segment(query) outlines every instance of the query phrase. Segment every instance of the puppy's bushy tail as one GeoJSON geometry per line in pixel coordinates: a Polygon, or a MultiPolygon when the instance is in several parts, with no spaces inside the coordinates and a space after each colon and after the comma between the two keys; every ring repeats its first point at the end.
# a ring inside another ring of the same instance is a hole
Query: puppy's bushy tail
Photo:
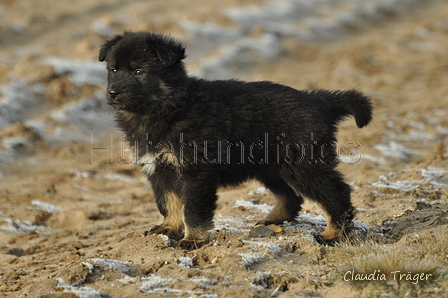
{"type": "Polygon", "coordinates": [[[344,118],[351,115],[354,116],[357,126],[361,128],[367,125],[372,120],[373,108],[372,104],[370,99],[357,90],[343,90],[335,91],[318,90],[314,91],[317,97],[323,98],[329,103],[331,111],[334,116],[336,121],[338,122],[344,118]]]}

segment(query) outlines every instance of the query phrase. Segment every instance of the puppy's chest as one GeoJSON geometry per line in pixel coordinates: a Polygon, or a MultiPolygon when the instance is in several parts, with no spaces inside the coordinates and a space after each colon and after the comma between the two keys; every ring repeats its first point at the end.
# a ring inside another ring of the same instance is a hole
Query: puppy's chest
{"type": "Polygon", "coordinates": [[[173,152],[167,151],[161,151],[159,152],[151,153],[147,153],[137,158],[137,164],[141,165],[143,171],[146,175],[151,176],[155,173],[157,167],[162,164],[171,166],[178,169],[180,165],[178,157],[173,152]]]}

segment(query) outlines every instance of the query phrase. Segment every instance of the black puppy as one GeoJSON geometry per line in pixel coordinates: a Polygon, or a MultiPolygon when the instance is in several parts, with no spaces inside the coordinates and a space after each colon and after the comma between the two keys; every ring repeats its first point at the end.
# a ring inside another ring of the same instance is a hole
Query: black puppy
{"type": "Polygon", "coordinates": [[[181,248],[191,249],[199,247],[209,240],[217,197],[217,188],[221,186],[235,186],[249,179],[257,179],[275,194],[277,202],[272,211],[258,224],[281,223],[294,220],[301,208],[304,196],[318,203],[324,211],[327,222],[326,230],[317,238],[322,241],[330,241],[340,237],[350,226],[355,213],[350,198],[351,187],[345,183],[341,174],[335,168],[338,162],[335,134],[337,124],[347,116],[353,115],[359,128],[368,124],[372,118],[372,106],[370,100],[357,91],[302,91],[270,82],[243,82],[235,80],[210,81],[188,76],[182,61],[185,56],[185,48],[179,41],[163,35],[145,32],[125,33],[103,43],[98,60],[107,62],[108,75],[107,102],[116,109],[116,120],[135,152],[135,161],[142,166],[154,191],[157,205],[164,218],[163,223],[150,229],[154,233],[162,233],[178,241],[181,248]]]}

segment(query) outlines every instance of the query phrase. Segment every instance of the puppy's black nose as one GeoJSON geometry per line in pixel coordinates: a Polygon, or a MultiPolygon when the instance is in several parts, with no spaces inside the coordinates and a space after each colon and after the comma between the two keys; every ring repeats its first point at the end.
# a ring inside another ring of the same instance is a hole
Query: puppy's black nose
{"type": "Polygon", "coordinates": [[[109,92],[109,97],[113,99],[117,98],[118,96],[121,92],[120,90],[114,89],[110,89],[109,92]]]}

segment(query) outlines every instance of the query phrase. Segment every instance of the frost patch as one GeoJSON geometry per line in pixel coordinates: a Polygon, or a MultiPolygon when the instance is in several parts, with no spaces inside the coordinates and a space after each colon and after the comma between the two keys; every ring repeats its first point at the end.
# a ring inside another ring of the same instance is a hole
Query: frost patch
{"type": "Polygon", "coordinates": [[[107,71],[105,67],[99,63],[95,61],[75,61],[63,58],[57,57],[48,57],[40,60],[41,63],[52,66],[54,68],[56,75],[63,75],[68,74],[69,79],[77,86],[81,86],[84,84],[96,85],[101,87],[105,87],[106,83],[107,71]]]}
{"type": "Polygon", "coordinates": [[[22,81],[17,79],[12,79],[10,83],[6,85],[0,85],[0,129],[16,122],[22,121],[32,114],[35,114],[38,107],[42,106],[42,101],[38,96],[36,88],[31,87],[22,81]]]}
{"type": "Polygon", "coordinates": [[[368,154],[362,154],[362,158],[373,162],[377,164],[388,164],[390,165],[394,163],[390,161],[383,157],[376,157],[372,155],[368,154]]]}
{"type": "Polygon", "coordinates": [[[106,293],[98,291],[90,287],[75,287],[68,284],[61,278],[57,278],[58,283],[57,287],[63,289],[63,292],[76,294],[78,297],[83,298],[107,298],[111,297],[106,293]]]}
{"type": "Polygon", "coordinates": [[[411,191],[419,188],[422,189],[427,189],[421,185],[429,183],[433,188],[437,189],[446,188],[448,185],[443,181],[439,181],[442,179],[446,179],[447,170],[442,168],[429,167],[426,169],[419,169],[416,171],[421,171],[421,175],[425,178],[411,181],[397,181],[393,182],[388,180],[386,176],[382,175],[379,177],[381,181],[370,183],[371,187],[382,188],[388,188],[395,189],[401,191],[411,191]]]}
{"type": "Polygon", "coordinates": [[[402,161],[409,162],[410,160],[410,155],[414,153],[418,153],[418,151],[411,149],[410,149],[399,143],[394,141],[389,141],[389,142],[381,144],[374,145],[374,148],[378,150],[384,156],[398,159],[402,161]]]}
{"type": "Polygon", "coordinates": [[[355,229],[364,230],[362,231],[368,232],[372,230],[373,230],[373,228],[366,224],[359,221],[354,221],[353,224],[355,229]]]}
{"type": "Polygon", "coordinates": [[[443,168],[429,167],[426,169],[420,169],[417,171],[421,171],[421,175],[426,178],[429,178],[437,180],[444,178],[448,172],[447,170],[443,168]]]}
{"type": "Polygon", "coordinates": [[[264,240],[262,241],[253,241],[243,240],[243,243],[248,244],[250,249],[258,250],[261,248],[265,248],[269,250],[272,253],[278,256],[281,255],[282,251],[282,249],[279,243],[273,242],[264,242],[264,240]]]}
{"type": "Polygon", "coordinates": [[[159,237],[164,241],[164,245],[168,247],[170,247],[172,244],[171,239],[166,235],[162,234],[158,234],[159,237]]]}
{"type": "Polygon", "coordinates": [[[133,183],[139,180],[137,180],[131,177],[123,175],[124,174],[114,173],[108,173],[103,177],[109,180],[117,180],[122,181],[128,183],[133,183]]]}
{"type": "Polygon", "coordinates": [[[170,290],[164,287],[175,282],[175,279],[169,278],[164,278],[151,274],[151,276],[143,278],[143,281],[139,289],[143,292],[146,293],[164,292],[166,290],[170,290]]]}
{"type": "Polygon", "coordinates": [[[31,203],[34,206],[36,206],[36,208],[49,213],[58,213],[62,212],[62,210],[56,206],[53,205],[45,202],[42,202],[38,200],[32,200],[31,203]]]}
{"type": "Polygon", "coordinates": [[[51,118],[62,123],[71,125],[71,126],[76,128],[82,135],[89,135],[93,132],[98,131],[102,132],[111,130],[114,126],[114,119],[113,112],[106,107],[106,105],[102,99],[103,94],[96,94],[95,97],[84,99],[63,105],[61,109],[55,111],[50,114],[51,118]]]}
{"type": "Polygon", "coordinates": [[[273,208],[273,206],[270,206],[265,203],[261,205],[259,204],[254,204],[253,202],[242,200],[237,200],[235,205],[234,207],[236,208],[241,206],[248,210],[253,209],[263,213],[269,213],[273,208]]]}
{"type": "Polygon", "coordinates": [[[215,226],[214,230],[224,230],[235,233],[242,233],[249,232],[252,225],[247,223],[244,223],[241,219],[233,217],[223,217],[219,218],[215,218],[214,221],[215,226]]]}
{"type": "Polygon", "coordinates": [[[373,187],[382,188],[389,188],[398,190],[403,191],[407,191],[414,190],[418,186],[424,182],[424,180],[410,181],[400,181],[392,182],[386,179],[380,181],[369,184],[373,187]]]}
{"type": "Polygon", "coordinates": [[[193,261],[190,257],[186,256],[184,257],[179,257],[178,262],[179,267],[188,269],[193,268],[193,261]]]}
{"type": "Polygon", "coordinates": [[[248,270],[254,265],[260,262],[265,258],[266,254],[264,253],[257,253],[250,252],[246,253],[238,253],[238,255],[242,257],[242,262],[239,263],[241,264],[248,270]]]}
{"type": "Polygon", "coordinates": [[[89,274],[93,273],[94,269],[94,265],[88,262],[83,262],[82,261],[81,266],[86,267],[89,269],[89,274]]]}
{"type": "Polygon", "coordinates": [[[314,225],[326,225],[326,220],[322,213],[320,213],[313,215],[314,214],[304,215],[300,215],[296,217],[296,220],[300,223],[302,223],[314,225]]]}
{"type": "Polygon", "coordinates": [[[200,286],[203,287],[207,287],[215,285],[218,283],[218,280],[214,279],[212,279],[204,277],[199,277],[201,278],[193,278],[188,280],[196,283],[200,286]]]}
{"type": "Polygon", "coordinates": [[[224,9],[225,14],[236,23],[243,28],[261,27],[268,32],[272,32],[281,36],[288,36],[296,38],[303,41],[309,41],[327,39],[332,40],[346,33],[348,28],[354,27],[356,28],[382,19],[384,15],[401,13],[413,5],[415,1],[409,0],[365,1],[366,0],[348,1],[344,1],[341,9],[341,1],[320,1],[298,0],[277,0],[275,1],[265,1],[262,5],[243,7],[232,7],[224,9]]]}
{"type": "Polygon", "coordinates": [[[100,267],[104,270],[113,270],[118,271],[124,274],[129,275],[132,270],[136,267],[136,265],[129,262],[125,262],[109,259],[95,258],[90,260],[91,262],[100,267]]]}
{"type": "Polygon", "coordinates": [[[209,79],[230,78],[235,76],[235,70],[242,70],[246,67],[258,57],[260,59],[274,59],[281,53],[282,47],[276,34],[264,33],[257,39],[243,37],[229,44],[223,45],[219,54],[215,57],[211,57],[202,59],[198,69],[192,71],[193,73],[198,76],[209,79]]]}
{"type": "Polygon", "coordinates": [[[0,227],[0,230],[3,230],[16,233],[24,233],[32,231],[41,231],[48,230],[49,228],[39,225],[34,225],[28,221],[13,220],[9,218],[2,219],[8,223],[9,223],[9,225],[0,227]]]}

